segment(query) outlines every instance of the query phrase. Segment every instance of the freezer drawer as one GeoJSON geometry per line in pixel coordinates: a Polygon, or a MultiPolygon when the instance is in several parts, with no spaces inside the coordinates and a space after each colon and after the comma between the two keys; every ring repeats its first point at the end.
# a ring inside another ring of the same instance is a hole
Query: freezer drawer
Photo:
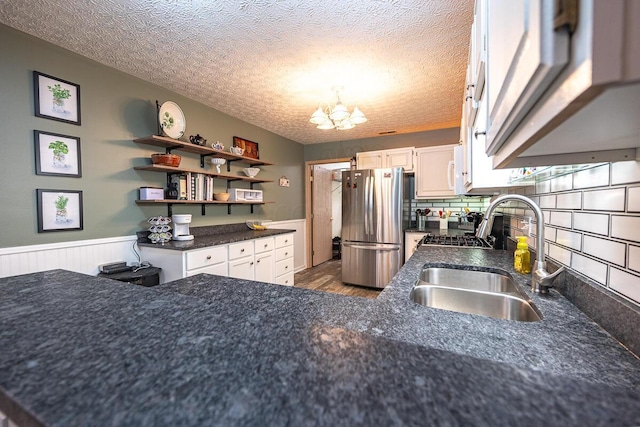
{"type": "Polygon", "coordinates": [[[402,245],[394,244],[358,243],[356,242],[342,242],[342,281],[346,283],[377,288],[384,288],[398,271],[402,264],[402,245]]]}

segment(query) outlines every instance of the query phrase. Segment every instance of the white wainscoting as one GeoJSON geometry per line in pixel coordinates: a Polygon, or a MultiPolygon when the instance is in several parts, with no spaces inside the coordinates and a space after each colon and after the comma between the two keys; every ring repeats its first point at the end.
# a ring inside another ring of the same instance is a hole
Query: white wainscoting
{"type": "Polygon", "coordinates": [[[274,221],[267,224],[267,228],[278,229],[286,229],[297,230],[294,234],[294,271],[298,272],[307,268],[306,263],[307,256],[306,234],[306,219],[295,219],[297,220],[274,221]]]}
{"type": "Polygon", "coordinates": [[[129,263],[137,262],[138,260],[132,248],[137,236],[118,237],[27,246],[7,248],[0,248],[0,277],[5,277],[55,269],[63,269],[97,276],[99,272],[99,265],[104,264],[123,261],[129,263]]]}
{"type": "MultiPolygon", "coordinates": [[[[118,237],[27,246],[7,248],[0,248],[0,277],[6,277],[55,269],[63,269],[91,275],[97,275],[101,264],[124,261],[130,264],[138,261],[132,248],[137,236],[118,237]]],[[[294,272],[306,269],[306,219],[300,219],[296,220],[278,221],[271,222],[268,226],[275,229],[289,229],[296,230],[294,237],[295,252],[294,259],[294,272]]]]}

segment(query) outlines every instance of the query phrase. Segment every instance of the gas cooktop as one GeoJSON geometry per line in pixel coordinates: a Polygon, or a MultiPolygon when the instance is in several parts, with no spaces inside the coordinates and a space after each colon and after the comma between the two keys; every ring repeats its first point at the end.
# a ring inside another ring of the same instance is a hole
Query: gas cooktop
{"type": "Polygon", "coordinates": [[[488,242],[473,235],[456,236],[440,235],[434,235],[430,233],[423,237],[419,245],[455,246],[462,247],[491,248],[493,247],[488,242]]]}

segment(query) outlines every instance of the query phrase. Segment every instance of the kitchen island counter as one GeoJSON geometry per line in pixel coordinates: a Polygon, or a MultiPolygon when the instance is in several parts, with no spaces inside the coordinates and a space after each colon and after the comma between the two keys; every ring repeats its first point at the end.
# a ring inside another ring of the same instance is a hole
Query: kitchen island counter
{"type": "MultiPolygon", "coordinates": [[[[434,247],[420,248],[375,301],[209,275],[199,275],[149,289],[59,270],[0,279],[0,408],[23,426],[36,425],[84,426],[89,425],[159,426],[244,425],[423,425],[427,424],[462,425],[631,425],[640,423],[640,361],[555,291],[548,297],[530,295],[545,317],[541,322],[514,322],[427,308],[410,302],[408,296],[419,271],[427,261],[500,266],[509,271],[510,256],[501,251],[434,247]]],[[[526,286],[527,277],[513,274],[520,286],[526,286]]]]}

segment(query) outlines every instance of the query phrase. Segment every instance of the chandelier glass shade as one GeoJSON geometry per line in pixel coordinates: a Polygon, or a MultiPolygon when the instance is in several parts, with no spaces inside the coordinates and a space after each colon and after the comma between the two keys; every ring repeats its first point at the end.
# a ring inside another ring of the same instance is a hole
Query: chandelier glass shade
{"type": "Polygon", "coordinates": [[[349,113],[348,109],[341,101],[339,95],[339,89],[335,89],[337,101],[333,107],[328,105],[325,109],[319,106],[317,110],[311,115],[310,122],[317,125],[317,129],[327,130],[331,129],[346,130],[354,128],[356,125],[364,123],[368,120],[367,119],[362,111],[358,107],[354,107],[353,112],[349,113]]]}

